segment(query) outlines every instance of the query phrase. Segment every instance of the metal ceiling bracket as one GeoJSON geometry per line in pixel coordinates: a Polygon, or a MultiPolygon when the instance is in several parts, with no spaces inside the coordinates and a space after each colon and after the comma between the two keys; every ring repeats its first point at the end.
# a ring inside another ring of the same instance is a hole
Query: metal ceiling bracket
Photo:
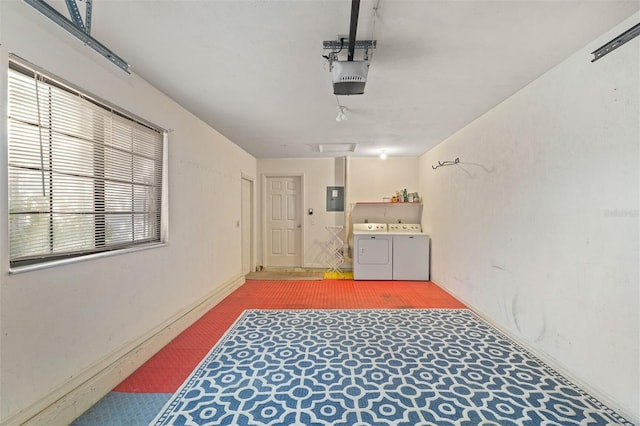
{"type": "Polygon", "coordinates": [[[68,9],[74,25],[79,29],[84,32],[86,32],[85,26],[83,23],[79,10],[77,6],[76,0],[65,0],[68,9]]]}
{"type": "Polygon", "coordinates": [[[604,45],[592,52],[595,58],[590,61],[594,62],[599,59],[636,37],[640,34],[640,22],[604,45]]]}
{"type": "Polygon", "coordinates": [[[81,16],[77,5],[76,0],[65,0],[71,17],[74,24],[79,29],[89,34],[91,33],[92,4],[92,0],[85,0],[85,20],[83,24],[81,16]]]}
{"type": "Polygon", "coordinates": [[[28,4],[50,19],[77,38],[127,73],[130,74],[128,63],[89,34],[91,17],[91,0],[87,0],[86,27],[82,24],[82,20],[75,0],[66,0],[67,5],[74,21],[71,21],[43,0],[23,0],[28,4]],[[75,13],[71,10],[74,8],[78,16],[74,17],[75,13]],[[76,25],[76,20],[78,20],[80,25],[76,25]]]}
{"type": "Polygon", "coordinates": [[[85,31],[87,34],[91,34],[91,29],[92,9],[92,0],[85,0],[86,4],[85,11],[85,31]]]}
{"type": "MultiPolygon", "coordinates": [[[[337,50],[346,46],[347,46],[349,41],[347,37],[342,42],[338,40],[323,41],[323,48],[328,49],[337,50]]],[[[376,49],[376,40],[356,40],[354,47],[356,49],[376,49]]]]}

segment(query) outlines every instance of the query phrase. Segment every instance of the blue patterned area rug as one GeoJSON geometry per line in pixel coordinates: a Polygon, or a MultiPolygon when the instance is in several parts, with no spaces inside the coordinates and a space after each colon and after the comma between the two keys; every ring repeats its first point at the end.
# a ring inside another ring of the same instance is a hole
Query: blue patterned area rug
{"type": "Polygon", "coordinates": [[[581,390],[468,310],[412,310],[295,310],[281,311],[259,310],[245,311],[232,327],[161,410],[152,423],[156,425],[350,425],[595,425],[632,424],[581,390]]]}

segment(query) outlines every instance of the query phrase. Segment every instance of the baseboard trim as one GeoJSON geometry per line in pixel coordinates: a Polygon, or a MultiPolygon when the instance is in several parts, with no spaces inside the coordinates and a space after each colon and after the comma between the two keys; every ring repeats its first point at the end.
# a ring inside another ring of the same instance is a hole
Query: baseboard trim
{"type": "Polygon", "coordinates": [[[557,360],[548,354],[534,348],[527,342],[518,337],[490,318],[479,309],[466,300],[437,282],[431,281],[444,291],[464,304],[472,311],[493,327],[521,346],[550,367],[575,384],[580,388],[606,405],[631,422],[640,425],[640,419],[630,413],[616,400],[610,396],[597,390],[579,378],[572,374],[557,360]]]}
{"type": "Polygon", "coordinates": [[[96,364],[82,372],[45,397],[15,415],[3,420],[2,425],[68,425],[97,402],[173,339],[246,281],[242,275],[232,279],[204,297],[170,318],[135,341],[115,351],[96,364]]]}

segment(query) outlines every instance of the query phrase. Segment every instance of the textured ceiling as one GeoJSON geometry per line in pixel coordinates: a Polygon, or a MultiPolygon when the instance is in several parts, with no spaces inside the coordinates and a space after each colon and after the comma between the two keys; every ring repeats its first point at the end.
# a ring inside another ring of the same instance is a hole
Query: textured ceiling
{"type": "MultiPolygon", "coordinates": [[[[640,1],[590,0],[581,1],[513,0],[495,1],[365,0],[361,2],[357,39],[377,39],[378,47],[374,52],[364,95],[340,97],[339,102],[347,108],[348,121],[336,122],[337,101],[333,93],[328,63],[323,57],[322,42],[349,32],[351,0],[281,0],[119,1],[93,0],[93,35],[131,64],[131,69],[257,158],[344,156],[343,152],[320,152],[318,144],[358,144],[353,156],[374,156],[385,150],[389,156],[415,156],[424,153],[635,12],[640,8],[640,1]]],[[[57,0],[49,2],[67,14],[64,3],[57,0]]]]}

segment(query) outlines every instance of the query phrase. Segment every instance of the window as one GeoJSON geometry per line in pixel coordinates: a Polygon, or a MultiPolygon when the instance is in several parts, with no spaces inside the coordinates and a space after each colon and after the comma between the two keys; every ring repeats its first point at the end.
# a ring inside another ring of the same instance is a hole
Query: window
{"type": "Polygon", "coordinates": [[[11,58],[8,76],[8,133],[9,229],[10,265],[14,267],[161,242],[163,131],[74,88],[53,76],[45,74],[27,63],[11,58]]]}

